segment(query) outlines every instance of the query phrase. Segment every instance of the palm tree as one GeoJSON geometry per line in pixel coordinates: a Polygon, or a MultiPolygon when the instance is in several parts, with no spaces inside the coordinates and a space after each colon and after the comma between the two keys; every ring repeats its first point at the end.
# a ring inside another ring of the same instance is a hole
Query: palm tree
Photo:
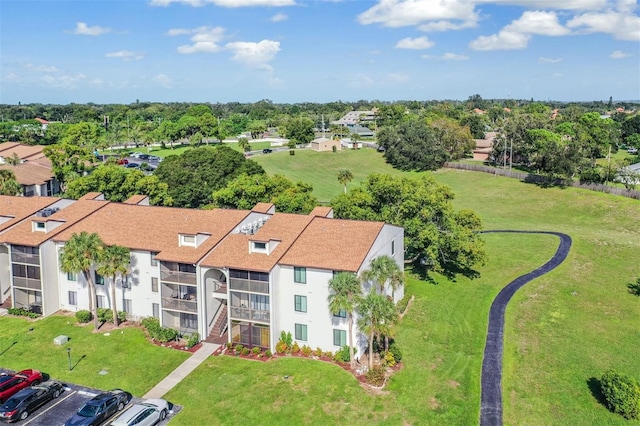
{"type": "Polygon", "coordinates": [[[238,147],[242,149],[244,153],[245,152],[248,152],[250,149],[250,143],[246,137],[242,137],[238,139],[238,147]]]}
{"type": "Polygon", "coordinates": [[[363,281],[370,281],[378,285],[380,293],[384,293],[387,285],[391,288],[392,293],[391,297],[395,302],[394,293],[395,291],[404,281],[402,272],[395,259],[387,255],[383,255],[375,258],[370,262],[370,269],[363,271],[362,276],[363,281]]]}
{"type": "Polygon", "coordinates": [[[98,322],[96,302],[95,285],[91,271],[92,266],[99,262],[105,247],[104,243],[98,234],[84,231],[79,234],[74,233],[64,246],[59,254],[60,268],[62,272],[71,273],[82,273],[87,284],[89,296],[89,308],[94,318],[94,326],[97,331],[98,326],[98,322]]]}
{"type": "Polygon", "coordinates": [[[22,194],[22,187],[17,181],[15,175],[13,171],[9,169],[0,169],[0,195],[9,195],[16,196],[22,194]]]}
{"type": "Polygon", "coordinates": [[[373,341],[375,336],[383,335],[387,335],[391,333],[391,329],[397,320],[397,313],[393,302],[382,294],[378,293],[375,289],[372,289],[359,303],[357,309],[359,315],[358,322],[358,328],[368,336],[368,342],[369,346],[368,353],[368,367],[370,370],[373,366],[373,341]]]}
{"type": "Polygon", "coordinates": [[[343,185],[344,189],[344,193],[348,192],[347,191],[347,183],[353,180],[354,177],[351,171],[346,169],[340,169],[337,176],[339,183],[343,185]]]}
{"type": "Polygon", "coordinates": [[[348,340],[351,368],[355,367],[352,330],[353,328],[353,314],[361,298],[361,284],[359,279],[354,274],[346,272],[338,272],[329,282],[329,289],[331,293],[328,298],[329,306],[330,310],[333,314],[337,314],[341,311],[346,312],[348,324],[348,340]]]}
{"type": "Polygon", "coordinates": [[[111,282],[110,286],[111,294],[111,302],[114,326],[118,327],[118,320],[116,302],[116,281],[117,275],[123,276],[129,271],[130,257],[130,253],[128,248],[116,245],[105,247],[100,260],[100,264],[97,269],[98,274],[107,277],[111,277],[111,282]]]}

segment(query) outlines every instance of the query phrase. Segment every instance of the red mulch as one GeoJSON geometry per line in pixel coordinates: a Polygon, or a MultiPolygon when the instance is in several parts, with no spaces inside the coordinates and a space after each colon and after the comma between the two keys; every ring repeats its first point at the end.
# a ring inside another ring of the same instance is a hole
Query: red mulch
{"type": "Polygon", "coordinates": [[[174,341],[162,343],[154,339],[149,339],[150,342],[158,346],[179,350],[192,353],[196,352],[203,344],[199,343],[188,349],[184,343],[174,341]]]}

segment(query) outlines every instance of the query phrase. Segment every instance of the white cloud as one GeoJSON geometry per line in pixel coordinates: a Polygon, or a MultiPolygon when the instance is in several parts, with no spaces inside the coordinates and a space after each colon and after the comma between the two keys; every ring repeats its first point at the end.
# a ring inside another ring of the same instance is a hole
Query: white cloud
{"type": "Polygon", "coordinates": [[[435,45],[435,43],[429,40],[426,36],[421,36],[423,37],[413,38],[408,37],[400,40],[396,43],[395,47],[401,49],[413,49],[418,50],[427,49],[435,45]]]}
{"type": "Polygon", "coordinates": [[[81,81],[86,80],[86,76],[83,74],[78,74],[76,75],[66,75],[56,76],[46,75],[41,78],[42,83],[46,86],[57,88],[75,89],[81,81]]]}
{"type": "Polygon", "coordinates": [[[616,50],[610,54],[610,58],[615,59],[620,59],[628,57],[633,56],[632,54],[624,52],[620,50],[616,50]]]}
{"type": "Polygon", "coordinates": [[[28,70],[43,73],[50,73],[57,72],[61,71],[56,67],[54,66],[38,65],[38,66],[31,64],[26,64],[25,66],[28,70]]]}
{"type": "Polygon", "coordinates": [[[443,30],[450,26],[457,28],[475,26],[479,18],[473,1],[465,0],[380,0],[377,4],[364,12],[357,17],[358,22],[364,25],[373,24],[380,24],[387,27],[400,27],[424,24],[423,30],[430,30],[430,25],[434,26],[431,30],[443,30]]]}
{"type": "Polygon", "coordinates": [[[497,34],[486,36],[481,36],[471,42],[469,46],[475,50],[508,50],[521,49],[527,46],[532,34],[552,36],[559,36],[568,34],[570,31],[558,22],[558,18],[555,12],[535,11],[525,11],[521,17],[505,27],[497,34]]]}
{"type": "Polygon", "coordinates": [[[604,8],[607,6],[608,0],[561,0],[557,1],[543,0],[476,0],[476,4],[486,4],[490,3],[502,6],[519,6],[536,9],[576,10],[599,10],[604,8]]]}
{"type": "Polygon", "coordinates": [[[442,59],[447,60],[454,60],[458,61],[463,60],[468,60],[469,58],[468,56],[451,53],[445,53],[442,57],[442,59]]]}
{"type": "Polygon", "coordinates": [[[596,12],[588,13],[576,16],[567,22],[567,27],[574,29],[579,32],[584,33],[595,33],[597,32],[611,34],[616,39],[634,41],[640,41],[640,17],[629,13],[626,2],[622,2],[622,12],[610,10],[600,13],[596,12]]]}
{"type": "Polygon", "coordinates": [[[392,81],[398,83],[402,83],[407,82],[411,79],[408,75],[404,74],[391,73],[387,75],[387,78],[392,81]]]}
{"type": "Polygon", "coordinates": [[[539,62],[552,63],[558,63],[562,61],[562,58],[554,58],[540,57],[539,60],[539,62]]]}
{"type": "Polygon", "coordinates": [[[218,44],[223,38],[225,29],[221,27],[209,27],[203,26],[193,29],[171,29],[165,34],[172,36],[186,35],[190,34],[193,36],[189,39],[194,43],[190,45],[182,45],[177,48],[178,53],[187,54],[201,52],[214,53],[220,51],[222,47],[218,44]]]}
{"type": "Polygon", "coordinates": [[[111,28],[107,28],[98,26],[89,27],[86,23],[82,22],[77,22],[75,30],[71,33],[78,35],[85,35],[96,36],[111,32],[111,28]]]}
{"type": "Polygon", "coordinates": [[[296,5],[295,0],[151,0],[150,3],[153,6],[168,6],[173,3],[180,3],[194,7],[199,7],[208,4],[212,4],[217,6],[230,8],[245,7],[253,7],[257,6],[272,7],[291,6],[296,5]]]}
{"type": "Polygon", "coordinates": [[[270,18],[270,21],[275,23],[284,21],[288,19],[288,17],[286,14],[282,13],[278,13],[276,14],[270,18]]]}
{"type": "Polygon", "coordinates": [[[126,50],[120,50],[122,51],[110,52],[105,54],[105,57],[112,58],[120,58],[124,61],[129,61],[140,60],[144,58],[144,56],[140,54],[137,54],[134,52],[126,50]]]}
{"type": "Polygon", "coordinates": [[[280,50],[280,43],[275,41],[265,39],[259,42],[233,42],[229,43],[224,47],[228,50],[232,51],[234,54],[232,59],[254,68],[266,70],[270,71],[273,68],[267,63],[272,61],[280,50]]]}
{"type": "Polygon", "coordinates": [[[161,86],[165,88],[172,88],[173,83],[170,77],[165,74],[158,74],[152,78],[152,80],[161,86]]]}

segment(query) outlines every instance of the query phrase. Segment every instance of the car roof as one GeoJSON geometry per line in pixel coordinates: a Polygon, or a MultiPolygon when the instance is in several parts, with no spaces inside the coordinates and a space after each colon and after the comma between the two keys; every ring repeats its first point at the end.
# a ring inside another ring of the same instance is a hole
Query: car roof
{"type": "Polygon", "coordinates": [[[6,382],[10,380],[15,376],[11,375],[2,375],[4,376],[0,376],[0,384],[6,382]]]}
{"type": "Polygon", "coordinates": [[[115,425],[126,424],[132,419],[140,413],[153,405],[145,404],[135,404],[126,410],[115,420],[110,425],[115,425]]]}
{"type": "Polygon", "coordinates": [[[35,393],[40,389],[28,387],[30,388],[25,388],[19,391],[10,398],[22,399],[27,397],[34,393],[35,393]]]}

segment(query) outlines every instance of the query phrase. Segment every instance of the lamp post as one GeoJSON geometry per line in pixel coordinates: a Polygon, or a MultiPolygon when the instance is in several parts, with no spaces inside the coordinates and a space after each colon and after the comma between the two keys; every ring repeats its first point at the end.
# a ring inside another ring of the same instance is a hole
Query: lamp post
{"type": "Polygon", "coordinates": [[[69,371],[73,370],[72,369],[71,352],[71,348],[69,347],[67,347],[68,362],[69,366],[69,371]]]}

